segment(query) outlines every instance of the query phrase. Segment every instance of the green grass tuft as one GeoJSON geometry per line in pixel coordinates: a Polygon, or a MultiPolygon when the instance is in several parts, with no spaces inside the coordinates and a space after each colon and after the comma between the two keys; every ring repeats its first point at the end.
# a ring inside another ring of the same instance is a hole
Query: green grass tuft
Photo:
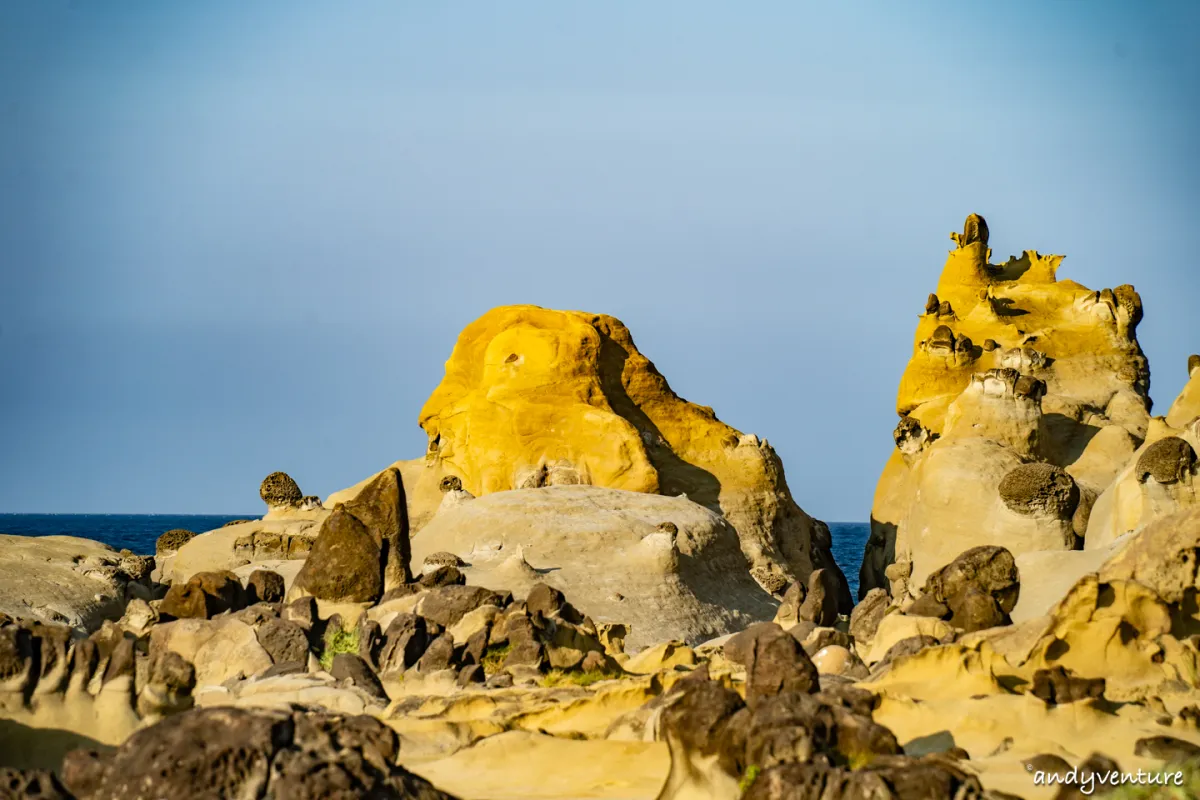
{"type": "Polygon", "coordinates": [[[502,668],[505,657],[510,653],[513,647],[511,643],[506,643],[502,645],[494,645],[490,646],[485,650],[481,660],[481,664],[484,670],[485,675],[489,676],[494,674],[502,668]]]}
{"type": "Polygon", "coordinates": [[[760,767],[756,765],[750,765],[745,771],[738,784],[739,792],[743,794],[749,790],[754,783],[761,771],[760,767]]]}
{"type": "Polygon", "coordinates": [[[322,668],[327,671],[331,669],[334,657],[339,654],[359,654],[359,632],[357,626],[350,629],[340,629],[331,632],[327,631],[324,639],[322,652],[319,661],[322,668]]]}
{"type": "Polygon", "coordinates": [[[542,680],[542,685],[546,687],[552,687],[564,685],[588,686],[601,681],[619,678],[619,674],[604,670],[579,671],[575,670],[571,671],[556,669],[551,669],[542,680]]]}

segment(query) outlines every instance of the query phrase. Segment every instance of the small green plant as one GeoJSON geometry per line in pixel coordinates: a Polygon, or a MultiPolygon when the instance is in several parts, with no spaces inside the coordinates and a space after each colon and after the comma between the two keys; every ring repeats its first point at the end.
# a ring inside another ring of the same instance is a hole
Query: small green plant
{"type": "Polygon", "coordinates": [[[761,771],[760,767],[756,765],[751,765],[747,767],[738,784],[739,791],[743,794],[749,790],[754,783],[761,771]]]}
{"type": "Polygon", "coordinates": [[[512,649],[512,644],[507,642],[502,645],[494,645],[490,646],[485,650],[481,660],[485,675],[489,676],[496,673],[502,668],[504,660],[512,649]]]}
{"type": "Polygon", "coordinates": [[[331,669],[334,657],[339,654],[357,654],[359,650],[359,630],[355,627],[350,629],[339,629],[326,632],[324,639],[322,652],[319,661],[322,668],[327,671],[331,669]]]}
{"type": "Polygon", "coordinates": [[[601,669],[587,671],[552,669],[542,678],[542,685],[549,688],[564,685],[572,685],[585,687],[601,681],[613,679],[620,677],[617,673],[601,669]]]}

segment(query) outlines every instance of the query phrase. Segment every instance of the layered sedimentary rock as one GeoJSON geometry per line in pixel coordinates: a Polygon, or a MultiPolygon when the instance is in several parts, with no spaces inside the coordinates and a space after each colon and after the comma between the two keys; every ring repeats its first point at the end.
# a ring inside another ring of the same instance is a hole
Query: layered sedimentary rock
{"type": "Polygon", "coordinates": [[[861,593],[903,580],[918,587],[927,575],[973,545],[999,545],[1016,554],[1077,548],[1086,537],[1092,505],[1150,429],[1149,370],[1135,335],[1142,313],[1140,298],[1130,285],[1095,292],[1056,275],[1062,258],[1029,251],[1000,265],[991,264],[986,222],[972,214],[949,255],[937,287],[918,321],[913,354],[899,385],[896,448],[885,467],[876,490],[871,534],[861,574],[861,593]]]}
{"type": "Polygon", "coordinates": [[[688,499],[586,486],[569,486],[493,493],[459,504],[436,515],[412,540],[416,562],[448,551],[462,557],[458,568],[471,583],[510,591],[520,597],[541,581],[568,593],[577,607],[598,622],[630,624],[629,647],[637,650],[663,640],[681,639],[693,644],[740,629],[756,619],[771,618],[775,606],[747,572],[736,531],[725,518],[688,499]]]}
{"type": "Polygon", "coordinates": [[[149,576],[154,567],[154,559],[116,551],[106,545],[87,539],[63,536],[29,537],[0,535],[0,616],[8,614],[14,617],[64,623],[84,631],[94,630],[106,619],[118,619],[123,612],[127,598],[133,596],[149,596],[149,576]]]}
{"type": "MultiPolygon", "coordinates": [[[[645,494],[682,495],[724,517],[734,526],[754,578],[770,592],[780,592],[793,580],[805,581],[815,568],[835,569],[827,527],[805,514],[791,497],[779,458],[767,442],[719,422],[712,409],[679,399],[650,361],[638,351],[625,325],[610,316],[519,306],[495,308],[463,330],[446,365],[446,374],[418,416],[429,442],[424,460],[395,463],[405,482],[412,531],[421,531],[447,497],[484,496],[502,491],[582,484],[645,494]],[[446,477],[456,481],[453,493],[444,493],[446,477]]],[[[328,506],[353,498],[362,484],[328,497],[328,506]]],[[[849,593],[843,591],[843,609],[849,611],[849,593]]]]}

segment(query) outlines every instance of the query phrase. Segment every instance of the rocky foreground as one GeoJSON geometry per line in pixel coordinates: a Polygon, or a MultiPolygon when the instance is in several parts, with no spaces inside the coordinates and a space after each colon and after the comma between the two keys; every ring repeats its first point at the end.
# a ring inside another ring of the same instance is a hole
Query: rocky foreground
{"type": "MultiPolygon", "coordinates": [[[[729,798],[1074,798],[1104,794],[1093,776],[1183,769],[1189,785],[1156,796],[1197,796],[1200,759],[1200,510],[1194,491],[1200,435],[1200,357],[1188,364],[1193,378],[1165,417],[1150,417],[1148,366],[1135,339],[1142,306],[1131,286],[1095,292],[1055,276],[1061,257],[1032,253],[992,266],[984,220],[971,216],[919,321],[914,355],[900,387],[897,448],[880,482],[857,606],[831,556],[828,528],[799,509],[770,445],[676,396],[614,318],[525,307],[495,309],[465,329],[420,419],[430,447],[322,500],[275,472],[259,488],[268,513],[212,532],[166,531],[152,559],[65,537],[0,537],[0,798],[729,798]]],[[[1150,788],[1123,787],[1121,797],[1150,796],[1150,788]]]]}

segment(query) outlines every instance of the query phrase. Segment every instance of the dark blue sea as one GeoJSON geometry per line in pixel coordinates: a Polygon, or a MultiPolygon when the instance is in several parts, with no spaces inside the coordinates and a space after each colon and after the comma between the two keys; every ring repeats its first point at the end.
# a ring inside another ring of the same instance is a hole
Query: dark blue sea
{"type": "MultiPolygon", "coordinates": [[[[118,549],[128,549],[138,554],[154,554],[157,537],[169,529],[182,528],[199,533],[217,528],[234,519],[245,519],[250,515],[97,515],[75,514],[0,514],[0,533],[35,536],[66,535],[95,539],[118,549]]],[[[865,523],[830,522],[829,526],[832,534],[834,557],[849,581],[852,597],[857,597],[858,577],[864,546],[869,535],[869,525],[865,523]]]]}

